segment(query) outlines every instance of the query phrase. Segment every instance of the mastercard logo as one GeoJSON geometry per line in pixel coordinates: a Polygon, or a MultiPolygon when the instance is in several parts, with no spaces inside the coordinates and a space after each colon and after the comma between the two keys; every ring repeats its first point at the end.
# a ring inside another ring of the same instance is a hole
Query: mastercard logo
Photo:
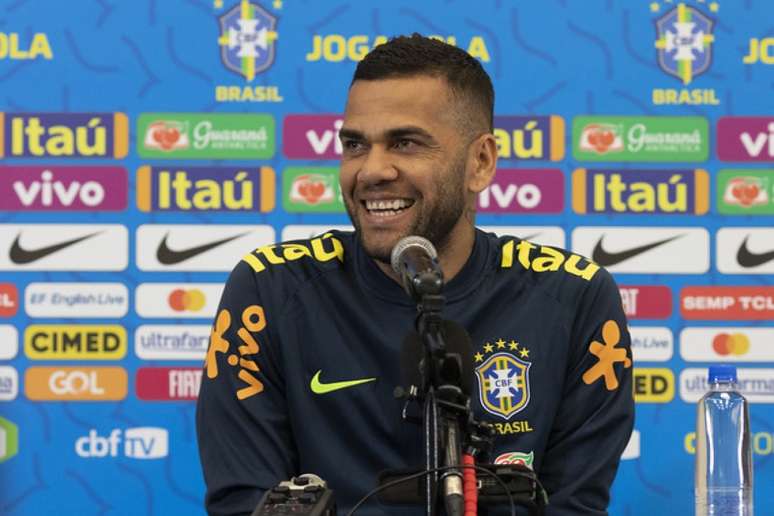
{"type": "Polygon", "coordinates": [[[190,290],[180,289],[175,289],[168,295],[168,304],[174,311],[179,312],[189,311],[192,312],[198,312],[205,306],[206,300],[205,294],[201,290],[195,289],[190,290]]]}
{"type": "Polygon", "coordinates": [[[739,333],[730,334],[722,333],[714,337],[713,342],[713,349],[720,355],[728,355],[730,354],[739,356],[748,353],[750,346],[750,340],[746,335],[739,333]]]}

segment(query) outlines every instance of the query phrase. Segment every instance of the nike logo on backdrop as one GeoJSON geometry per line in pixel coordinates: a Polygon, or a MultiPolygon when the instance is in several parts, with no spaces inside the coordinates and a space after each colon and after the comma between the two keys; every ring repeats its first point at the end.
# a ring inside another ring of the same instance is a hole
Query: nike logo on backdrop
{"type": "Polygon", "coordinates": [[[667,243],[682,237],[684,235],[677,235],[666,239],[636,247],[615,252],[608,252],[602,247],[603,235],[596,244],[592,252],[592,260],[602,266],[612,266],[667,243]]]}
{"type": "Polygon", "coordinates": [[[97,232],[73,239],[44,247],[35,249],[25,249],[20,245],[21,231],[13,242],[9,253],[9,257],[12,262],[19,265],[31,263],[66,248],[97,235],[101,232],[97,232]]]}
{"type": "Polygon", "coordinates": [[[749,268],[756,267],[774,259],[774,250],[761,253],[752,253],[747,247],[748,235],[744,240],[737,253],[737,261],[742,267],[749,268]]]}
{"type": "Polygon", "coordinates": [[[185,249],[177,250],[170,249],[167,244],[168,232],[164,237],[158,247],[156,255],[159,262],[164,265],[173,265],[182,262],[229,242],[248,234],[248,231],[234,236],[185,249]]]}
{"type": "Polygon", "coordinates": [[[326,383],[321,382],[319,378],[322,371],[318,370],[310,382],[310,387],[313,393],[318,394],[324,394],[335,391],[374,381],[377,379],[375,378],[368,378],[345,381],[326,383]]]}

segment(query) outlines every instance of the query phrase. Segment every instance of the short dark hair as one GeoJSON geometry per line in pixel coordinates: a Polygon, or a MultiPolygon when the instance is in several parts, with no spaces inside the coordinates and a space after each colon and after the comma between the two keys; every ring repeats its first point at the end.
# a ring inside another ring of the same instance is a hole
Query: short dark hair
{"type": "Polygon", "coordinates": [[[479,62],[465,51],[442,41],[430,38],[415,33],[410,36],[398,36],[381,45],[377,46],[358,63],[352,82],[360,80],[374,80],[424,75],[443,78],[448,84],[453,95],[465,101],[469,107],[467,125],[479,125],[474,123],[480,117],[480,122],[489,133],[493,131],[494,90],[490,78],[479,62]]]}

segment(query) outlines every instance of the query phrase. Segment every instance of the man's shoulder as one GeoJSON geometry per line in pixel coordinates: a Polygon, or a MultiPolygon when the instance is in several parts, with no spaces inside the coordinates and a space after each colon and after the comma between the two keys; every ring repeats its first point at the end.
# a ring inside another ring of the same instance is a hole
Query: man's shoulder
{"type": "Polygon", "coordinates": [[[526,279],[531,287],[540,289],[561,303],[574,303],[587,291],[614,283],[609,273],[602,267],[583,255],[559,247],[546,245],[512,236],[499,236],[496,241],[499,247],[498,266],[503,275],[526,279]]]}
{"type": "Polygon", "coordinates": [[[351,252],[354,233],[332,230],[307,239],[290,240],[262,246],[253,249],[243,256],[238,268],[250,271],[259,283],[264,280],[293,279],[302,281],[311,277],[342,269],[348,254],[351,252]]]}
{"type": "Polygon", "coordinates": [[[350,232],[332,230],[307,239],[291,240],[256,247],[245,254],[232,271],[228,282],[232,288],[241,289],[253,285],[266,294],[270,293],[283,298],[301,284],[344,270],[345,261],[351,258],[354,235],[350,232]]]}

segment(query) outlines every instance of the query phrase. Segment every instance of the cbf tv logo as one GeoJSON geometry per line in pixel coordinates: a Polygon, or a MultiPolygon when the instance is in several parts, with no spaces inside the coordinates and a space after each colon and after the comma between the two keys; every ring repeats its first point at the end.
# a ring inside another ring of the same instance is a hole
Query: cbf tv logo
{"type": "MultiPolygon", "coordinates": [[[[715,41],[712,33],[714,21],[696,8],[680,3],[655,21],[658,35],[656,46],[658,50],[658,60],[660,68],[668,74],[678,77],[686,85],[690,83],[694,77],[706,72],[712,61],[712,49],[711,44],[715,41]]],[[[710,8],[717,11],[717,2],[713,2],[710,8]]]]}
{"type": "Polygon", "coordinates": [[[275,30],[277,19],[257,4],[243,0],[219,18],[220,30],[219,44],[221,48],[221,58],[225,66],[230,70],[245,77],[248,81],[252,81],[257,74],[262,72],[271,66],[274,61],[275,53],[275,42],[278,36],[275,30]]]}
{"type": "Polygon", "coordinates": [[[476,363],[482,362],[475,370],[478,383],[480,401],[483,409],[492,414],[507,419],[524,409],[527,405],[530,397],[529,378],[529,369],[532,363],[523,359],[529,358],[529,351],[514,340],[508,342],[500,339],[493,343],[487,342],[483,347],[484,353],[476,353],[474,359],[476,363]],[[494,352],[496,348],[504,351],[495,353],[485,359],[485,355],[494,352]]]}

